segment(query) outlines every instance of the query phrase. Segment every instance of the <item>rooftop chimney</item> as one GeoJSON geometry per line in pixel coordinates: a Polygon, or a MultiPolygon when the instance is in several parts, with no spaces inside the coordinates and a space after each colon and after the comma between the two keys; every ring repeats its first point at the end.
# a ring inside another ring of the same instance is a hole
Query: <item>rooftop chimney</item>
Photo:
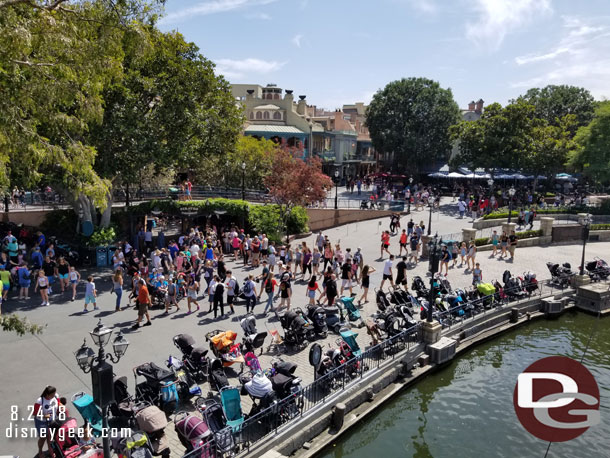
{"type": "Polygon", "coordinates": [[[476,102],[472,101],[468,104],[468,111],[474,111],[475,109],[475,103],[476,102]]]}
{"type": "Polygon", "coordinates": [[[307,106],[306,99],[305,101],[306,97],[305,95],[300,95],[299,97],[299,101],[297,105],[297,113],[304,116],[306,113],[307,106]]]}
{"type": "Polygon", "coordinates": [[[484,102],[482,99],[479,99],[476,103],[475,109],[475,113],[480,114],[481,114],[483,110],[484,102]]]}

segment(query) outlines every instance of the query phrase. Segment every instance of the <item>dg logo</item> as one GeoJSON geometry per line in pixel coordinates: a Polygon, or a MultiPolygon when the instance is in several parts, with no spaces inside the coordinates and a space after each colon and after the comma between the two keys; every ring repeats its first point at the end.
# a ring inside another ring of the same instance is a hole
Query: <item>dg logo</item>
{"type": "Polygon", "coordinates": [[[592,374],[582,364],[568,357],[554,356],[541,359],[530,365],[523,373],[519,374],[513,397],[514,406],[518,419],[528,432],[542,440],[552,442],[563,442],[571,440],[581,435],[590,427],[600,423],[600,396],[598,386],[592,374]]]}

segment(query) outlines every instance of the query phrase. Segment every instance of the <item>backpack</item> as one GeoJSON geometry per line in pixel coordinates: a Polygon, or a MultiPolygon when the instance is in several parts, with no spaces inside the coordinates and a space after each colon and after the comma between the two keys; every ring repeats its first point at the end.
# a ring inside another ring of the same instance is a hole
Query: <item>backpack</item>
{"type": "Polygon", "coordinates": [[[362,255],[358,252],[356,252],[353,257],[354,263],[359,265],[362,259],[361,256],[362,255]]]}
{"type": "Polygon", "coordinates": [[[267,279],[267,280],[265,283],[265,292],[267,293],[271,293],[273,289],[273,283],[272,285],[273,280],[271,280],[267,279]]]}
{"type": "Polygon", "coordinates": [[[243,293],[246,295],[250,294],[252,291],[252,285],[250,280],[246,280],[246,281],[243,286],[243,293]]]}
{"type": "Polygon", "coordinates": [[[238,296],[240,291],[239,285],[238,281],[235,278],[231,278],[231,279],[229,282],[230,285],[231,281],[234,283],[233,288],[234,296],[238,296]]]}

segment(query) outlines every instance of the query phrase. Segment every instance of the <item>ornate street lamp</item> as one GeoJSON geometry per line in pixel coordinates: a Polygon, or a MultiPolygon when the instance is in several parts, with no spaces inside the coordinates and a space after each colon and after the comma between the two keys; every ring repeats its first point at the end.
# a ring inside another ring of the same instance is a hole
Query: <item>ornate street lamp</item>
{"type": "MultiPolygon", "coordinates": [[[[99,348],[97,356],[92,348],[88,347],[85,338],[82,345],[75,353],[75,357],[78,365],[83,372],[87,373],[91,372],[93,397],[95,402],[102,410],[102,427],[108,430],[108,408],[114,399],[113,382],[113,366],[106,362],[109,360],[115,365],[126,352],[129,345],[128,340],[119,332],[112,341],[113,351],[114,355],[104,351],[104,347],[110,342],[113,332],[112,330],[104,326],[100,319],[97,325],[90,335],[94,343],[99,348]]],[[[111,458],[110,445],[108,436],[103,438],[104,458],[111,458]]]]}
{"type": "Polygon", "coordinates": [[[412,185],[413,179],[411,176],[409,179],[409,192],[408,205],[407,214],[410,214],[411,199],[412,193],[412,185]]]}
{"type": "Polygon", "coordinates": [[[588,214],[579,219],[580,224],[583,225],[583,246],[581,262],[580,271],[580,275],[583,276],[585,269],[585,254],[586,244],[589,236],[590,226],[592,222],[592,215],[588,214]]]}
{"type": "Polygon", "coordinates": [[[509,212],[508,221],[509,225],[511,223],[512,211],[512,205],[514,196],[516,192],[516,190],[511,186],[512,187],[508,190],[509,198],[509,212]]]}
{"type": "Polygon", "coordinates": [[[432,212],[433,206],[435,199],[431,194],[428,198],[429,210],[429,222],[428,226],[427,235],[430,236],[431,234],[431,224],[432,212]]]}
{"type": "Polygon", "coordinates": [[[493,188],[494,180],[491,178],[487,180],[488,185],[490,190],[490,196],[491,196],[493,192],[493,188]]]}
{"type": "Polygon", "coordinates": [[[429,303],[427,313],[427,322],[430,323],[433,321],[433,308],[435,303],[434,284],[434,277],[438,270],[439,260],[442,242],[442,238],[439,243],[438,234],[435,234],[434,238],[428,242],[429,262],[430,282],[429,303]]]}
{"type": "Polygon", "coordinates": [[[339,170],[335,170],[334,177],[335,175],[335,185],[336,189],[335,198],[335,203],[334,207],[336,211],[338,208],[338,192],[339,174],[339,170]]]}
{"type": "Polygon", "coordinates": [[[244,162],[243,161],[241,165],[242,171],[242,200],[245,200],[245,175],[246,163],[244,162]]]}

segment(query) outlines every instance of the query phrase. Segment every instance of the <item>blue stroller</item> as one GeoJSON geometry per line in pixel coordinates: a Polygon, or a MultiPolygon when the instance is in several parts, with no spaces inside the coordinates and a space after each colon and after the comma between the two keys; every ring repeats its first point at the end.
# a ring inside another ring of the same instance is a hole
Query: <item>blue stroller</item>
{"type": "Polygon", "coordinates": [[[100,437],[102,434],[102,416],[100,408],[95,404],[92,396],[84,392],[78,392],[73,395],[71,399],[72,403],[80,413],[84,420],[88,421],[92,429],[93,433],[96,437],[100,437]]]}
{"type": "Polygon", "coordinates": [[[352,356],[357,357],[361,355],[362,351],[357,342],[356,338],[358,334],[348,329],[344,328],[340,330],[340,335],[343,340],[350,348],[352,356]]]}
{"type": "Polygon", "coordinates": [[[241,403],[240,390],[236,387],[228,386],[221,389],[220,394],[221,403],[226,419],[227,425],[231,427],[234,433],[238,432],[239,428],[245,419],[241,407],[241,403]]]}
{"type": "Polygon", "coordinates": [[[335,302],[338,306],[346,311],[349,322],[359,322],[355,325],[358,327],[364,327],[365,325],[359,310],[354,303],[354,297],[341,296],[339,301],[335,302]]]}

